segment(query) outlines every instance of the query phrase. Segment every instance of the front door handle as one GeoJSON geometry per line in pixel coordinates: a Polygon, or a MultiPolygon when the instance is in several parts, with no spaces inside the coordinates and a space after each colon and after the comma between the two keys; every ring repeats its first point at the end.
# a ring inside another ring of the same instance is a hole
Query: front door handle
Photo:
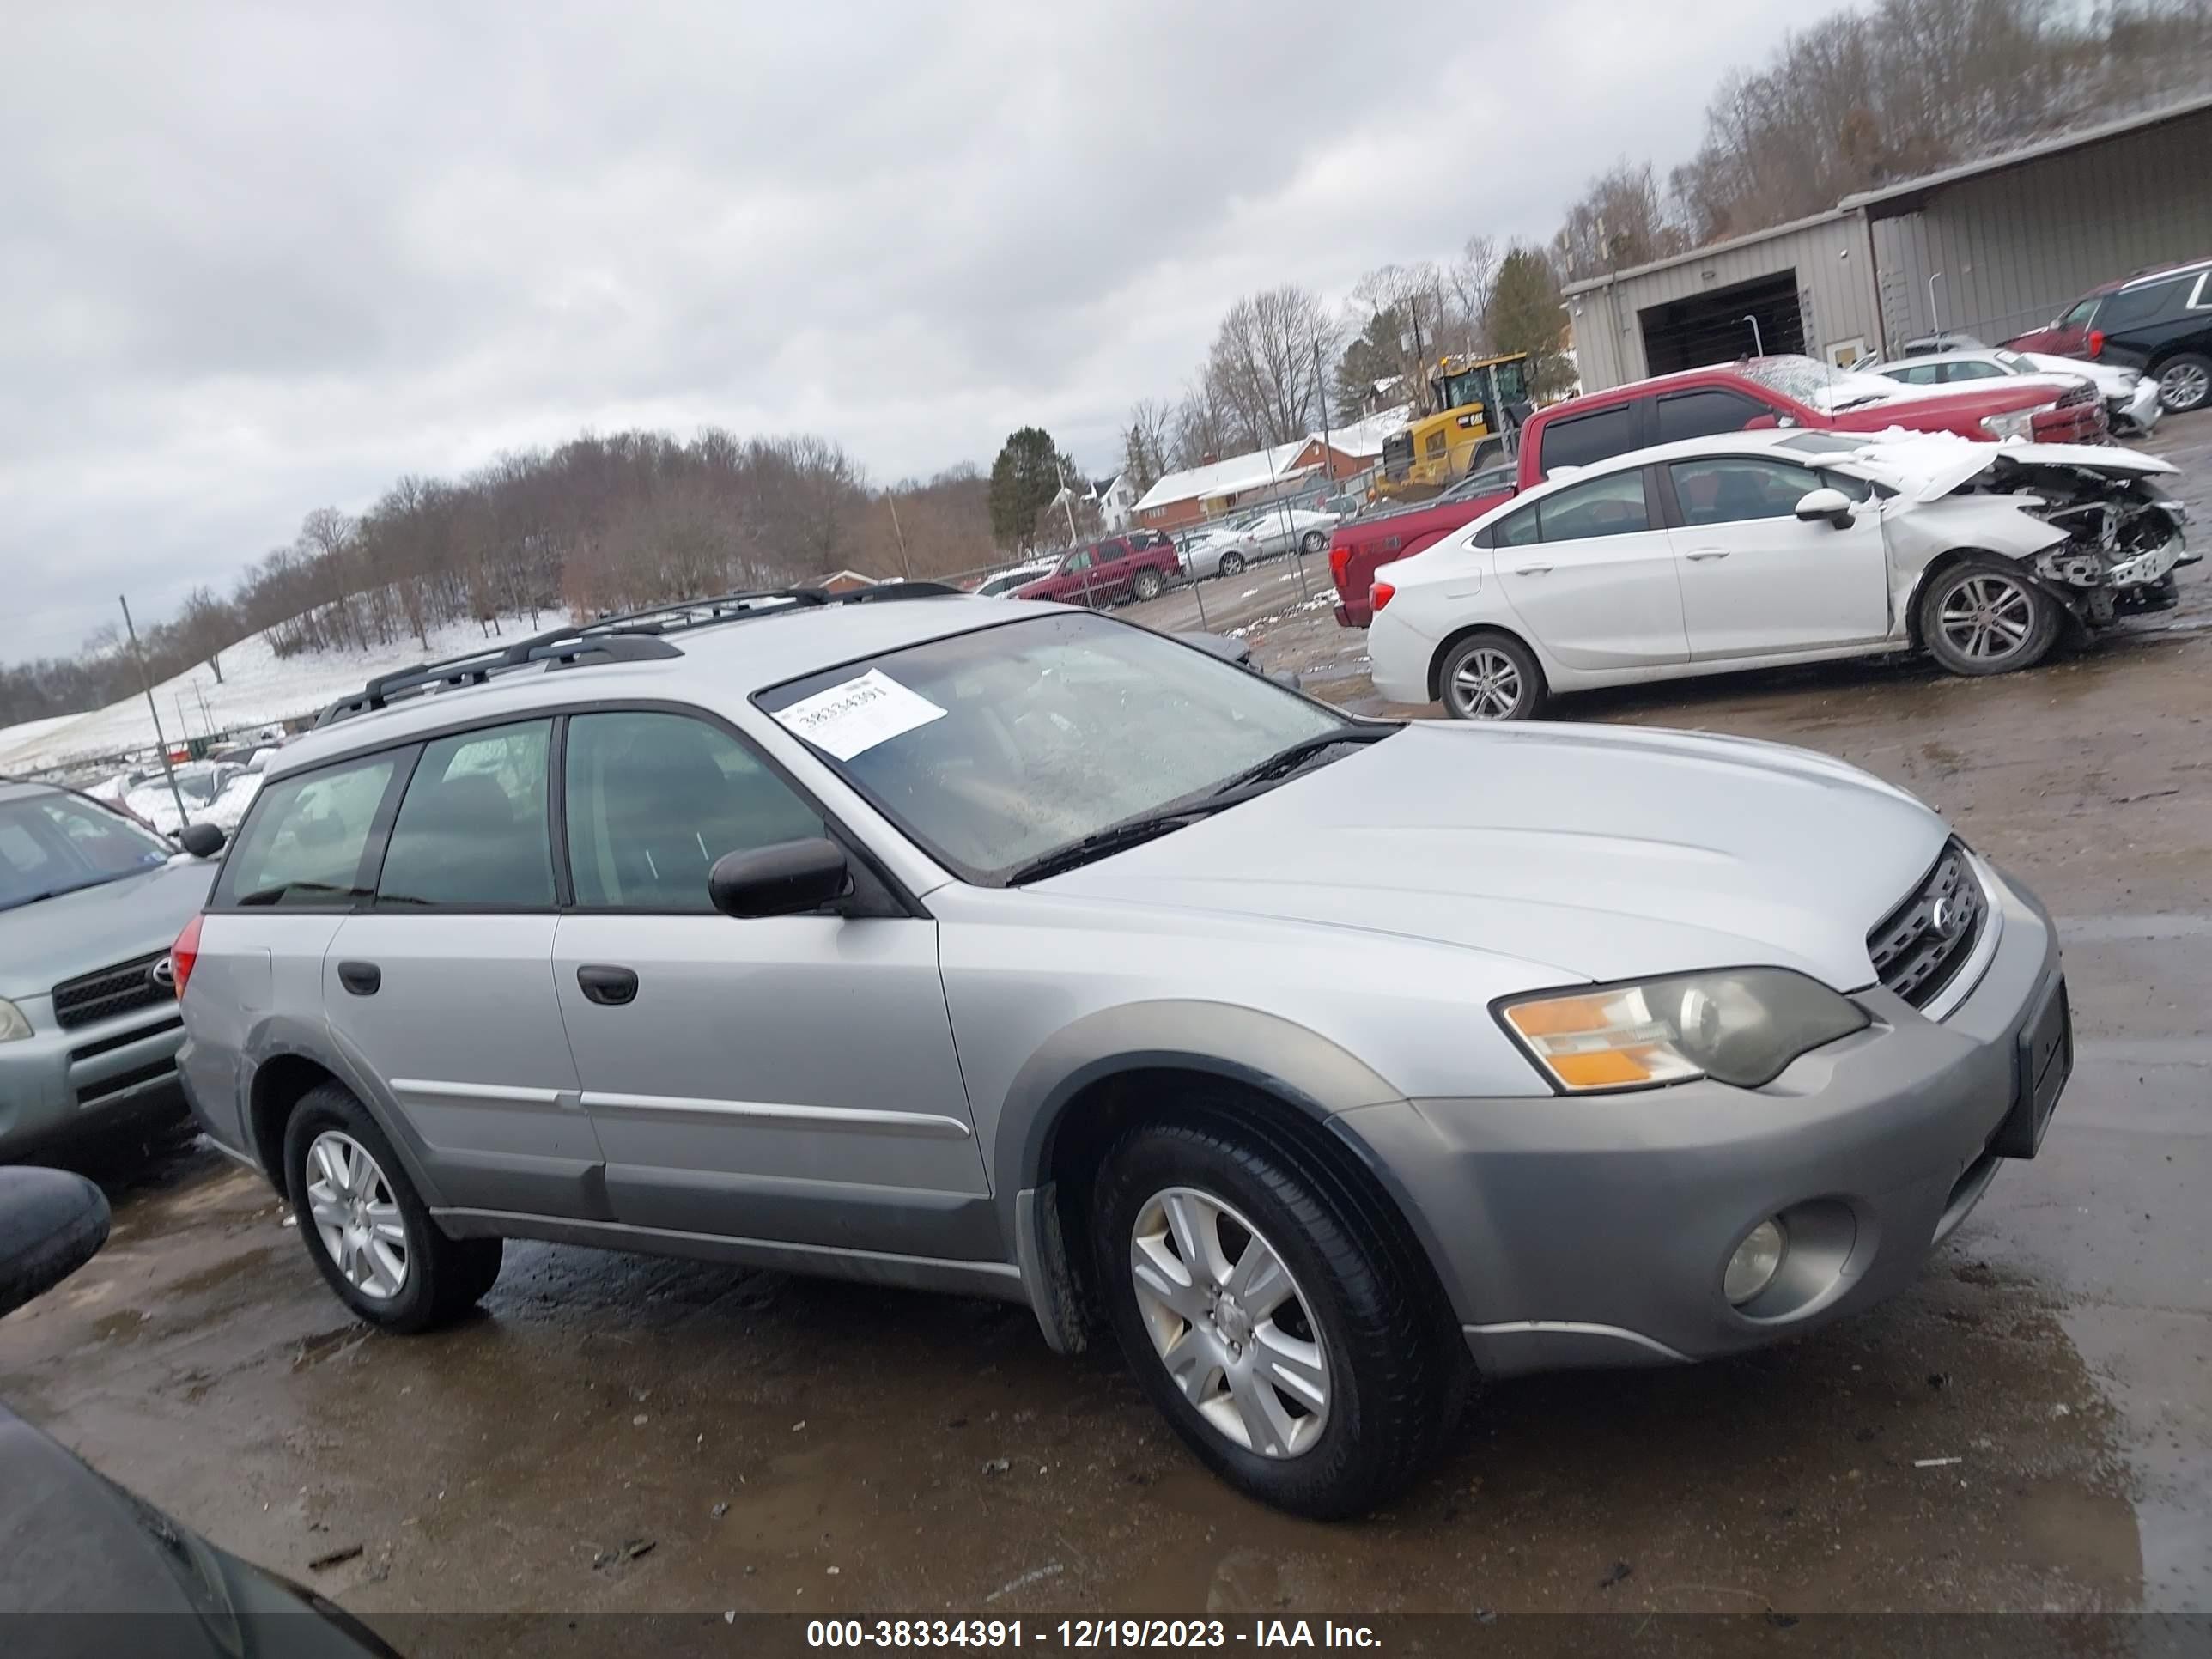
{"type": "Polygon", "coordinates": [[[342,987],[349,993],[360,996],[374,995],[380,987],[381,978],[380,968],[376,963],[356,961],[342,961],[337,967],[337,975],[342,987]]]}
{"type": "Polygon", "coordinates": [[[1547,563],[1525,565],[1515,568],[1514,574],[1524,576],[1541,575],[1551,572],[1553,566],[1547,563]]]}
{"type": "Polygon", "coordinates": [[[629,1004],[636,997],[640,980],[635,971],[620,966],[599,964],[584,964],[578,967],[575,976],[586,1000],[605,1006],[621,1006],[629,1004]]]}
{"type": "Polygon", "coordinates": [[[1729,550],[1716,548],[1705,548],[1688,551],[1685,556],[1689,561],[1700,562],[1720,559],[1729,556],[1729,550]]]}

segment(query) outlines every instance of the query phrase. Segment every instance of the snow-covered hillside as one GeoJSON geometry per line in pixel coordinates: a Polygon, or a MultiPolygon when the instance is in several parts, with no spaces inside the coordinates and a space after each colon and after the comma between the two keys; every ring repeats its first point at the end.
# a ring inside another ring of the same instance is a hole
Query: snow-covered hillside
{"type": "MultiPolygon", "coordinates": [[[[465,621],[431,631],[427,653],[412,637],[393,646],[369,650],[307,653],[279,659],[264,635],[252,636],[222,653],[224,678],[220,685],[204,665],[155,687],[163,732],[172,742],[212,730],[233,730],[303,716],[362,687],[372,678],[425,660],[453,656],[496,642],[477,623],[465,621]]],[[[82,758],[124,753],[152,746],[156,739],[143,695],[134,695],[102,710],[0,730],[0,771],[33,769],[82,758]]],[[[527,635],[530,621],[522,617],[501,618],[497,626],[508,641],[527,635]]],[[[555,626],[562,618],[544,614],[540,626],[555,626]]]]}

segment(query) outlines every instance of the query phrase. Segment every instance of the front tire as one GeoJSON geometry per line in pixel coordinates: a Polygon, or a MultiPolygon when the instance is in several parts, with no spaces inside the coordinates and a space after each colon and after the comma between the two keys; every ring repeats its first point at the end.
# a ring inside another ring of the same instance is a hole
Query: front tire
{"type": "Polygon", "coordinates": [[[1453,1355],[1427,1313],[1432,1303],[1376,1217],[1356,1213],[1357,1200],[1272,1138],[1229,1121],[1198,1115],[1188,1121],[1145,1124],[1128,1133],[1106,1155],[1093,1208],[1093,1251],[1115,1332],[1140,1388],[1199,1459],[1234,1486],[1273,1506],[1316,1519],[1361,1514],[1401,1487],[1425,1462],[1454,1414],[1453,1355]]]}
{"type": "Polygon", "coordinates": [[[1444,658],[1438,672],[1439,696],[1454,719],[1487,721],[1534,720],[1541,712],[1547,693],[1541,668],[1524,645],[1504,634],[1486,632],[1474,634],[1453,647],[1444,658]]]}
{"type": "Polygon", "coordinates": [[[2203,408],[2212,396],[2212,358],[2198,353],[2180,353],[2165,361],[2157,374],[2161,404],[2169,413],[2186,413],[2203,408]]]}
{"type": "Polygon", "coordinates": [[[504,1243],[498,1238],[453,1239],[437,1228],[375,1120],[350,1092],[335,1082],[320,1085],[303,1097],[286,1125],[284,1156],[287,1189],[302,1242],[327,1284],[357,1316],[382,1329],[410,1334],[433,1329],[461,1316],[489,1291],[501,1271],[504,1243]]]}
{"type": "Polygon", "coordinates": [[[1243,572],[1246,567],[1246,561],[1241,554],[1233,550],[1225,553],[1221,556],[1217,571],[1218,575],[1223,577],[1232,577],[1243,572]]]}
{"type": "Polygon", "coordinates": [[[1931,656],[1948,672],[1960,676],[1979,677],[2029,668],[2048,653],[2058,637],[2061,618],[2058,605],[2009,562],[1987,556],[1966,559],[1947,568],[1928,584],[1918,602],[1921,635],[1931,656]]]}
{"type": "Polygon", "coordinates": [[[1146,569],[1137,574],[1132,584],[1132,593],[1138,601],[1148,601],[1158,597],[1163,589],[1163,580],[1158,572],[1146,569]]]}

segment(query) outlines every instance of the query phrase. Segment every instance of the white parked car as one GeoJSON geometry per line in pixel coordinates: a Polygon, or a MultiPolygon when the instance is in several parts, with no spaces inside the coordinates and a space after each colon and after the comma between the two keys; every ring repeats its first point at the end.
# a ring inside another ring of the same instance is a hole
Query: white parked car
{"type": "Polygon", "coordinates": [[[2157,380],[2145,378],[2137,369],[2096,362],[1983,346],[1962,347],[1921,353],[1870,365],[1870,371],[1907,385],[1945,386],[1985,379],[2021,378],[2056,386],[2084,380],[2095,386],[2114,428],[2126,427],[2146,434],[2153,429],[2163,410],[2157,380]]]}
{"type": "Polygon", "coordinates": [[[1211,576],[1233,576],[1267,556],[1257,542],[1233,526],[1225,524],[1191,533],[1177,541],[1177,555],[1184,576],[1194,580],[1211,576]]]}
{"type": "Polygon", "coordinates": [[[1527,720],[1540,712],[1547,693],[1770,665],[1925,649],[1950,672],[1977,676],[2028,666],[2048,652],[2066,623],[2100,628],[2124,610],[2171,607],[2185,510],[2157,482],[2171,465],[2118,447],[1974,443],[1948,434],[1770,431],[1723,434],[1635,452],[1551,479],[1415,556],[1376,571],[1369,647],[1377,691],[1397,702],[1442,701],[1455,717],[1527,720]]]}
{"type": "Polygon", "coordinates": [[[981,582],[973,591],[979,597],[997,597],[1011,594],[1014,590],[1054,574],[1060,561],[1055,557],[1018,565],[994,574],[981,582]]]}
{"type": "Polygon", "coordinates": [[[1337,514],[1312,509],[1278,504],[1258,509],[1233,521],[1237,529],[1270,557],[1297,549],[1311,555],[1326,551],[1330,533],[1340,520],[1337,514]]]}

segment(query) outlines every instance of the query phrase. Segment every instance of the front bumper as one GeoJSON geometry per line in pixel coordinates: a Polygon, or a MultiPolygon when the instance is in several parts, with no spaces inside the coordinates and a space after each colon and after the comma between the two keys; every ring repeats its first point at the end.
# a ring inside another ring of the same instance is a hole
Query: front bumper
{"type": "Polygon", "coordinates": [[[2163,411],[2158,381],[2145,376],[2130,394],[2111,400],[2110,405],[2115,422],[2124,422],[2139,432],[2147,434],[2153,430],[2163,411]]]}
{"type": "Polygon", "coordinates": [[[1974,991],[1940,1024],[1879,988],[1857,995],[1875,1024],[1801,1058],[1765,1089],[1744,1090],[1705,1081],[1613,1097],[1427,1099],[1359,1109],[1338,1120],[1396,1188],[1439,1271],[1479,1366],[1489,1374],[1701,1359],[1755,1347],[1869,1307],[1903,1288],[1978,1200],[1998,1167],[1993,1140],[2014,1105],[2021,1033],[2057,987],[2059,950],[2051,921],[2026,890],[1996,878],[1992,890],[2002,925],[1996,948],[1974,991]],[[1748,1230],[1775,1214],[1800,1215],[1812,1272],[1802,1294],[1739,1311],[1721,1293],[1722,1268],[1748,1230]]]}
{"type": "Polygon", "coordinates": [[[17,1157],[42,1145],[159,1113],[185,1110],[176,1062],[184,1032],[176,1006],[168,1003],[63,1030],[53,1023],[51,999],[39,997],[20,1002],[33,1027],[31,1037],[0,1045],[0,1158],[17,1157]]]}

